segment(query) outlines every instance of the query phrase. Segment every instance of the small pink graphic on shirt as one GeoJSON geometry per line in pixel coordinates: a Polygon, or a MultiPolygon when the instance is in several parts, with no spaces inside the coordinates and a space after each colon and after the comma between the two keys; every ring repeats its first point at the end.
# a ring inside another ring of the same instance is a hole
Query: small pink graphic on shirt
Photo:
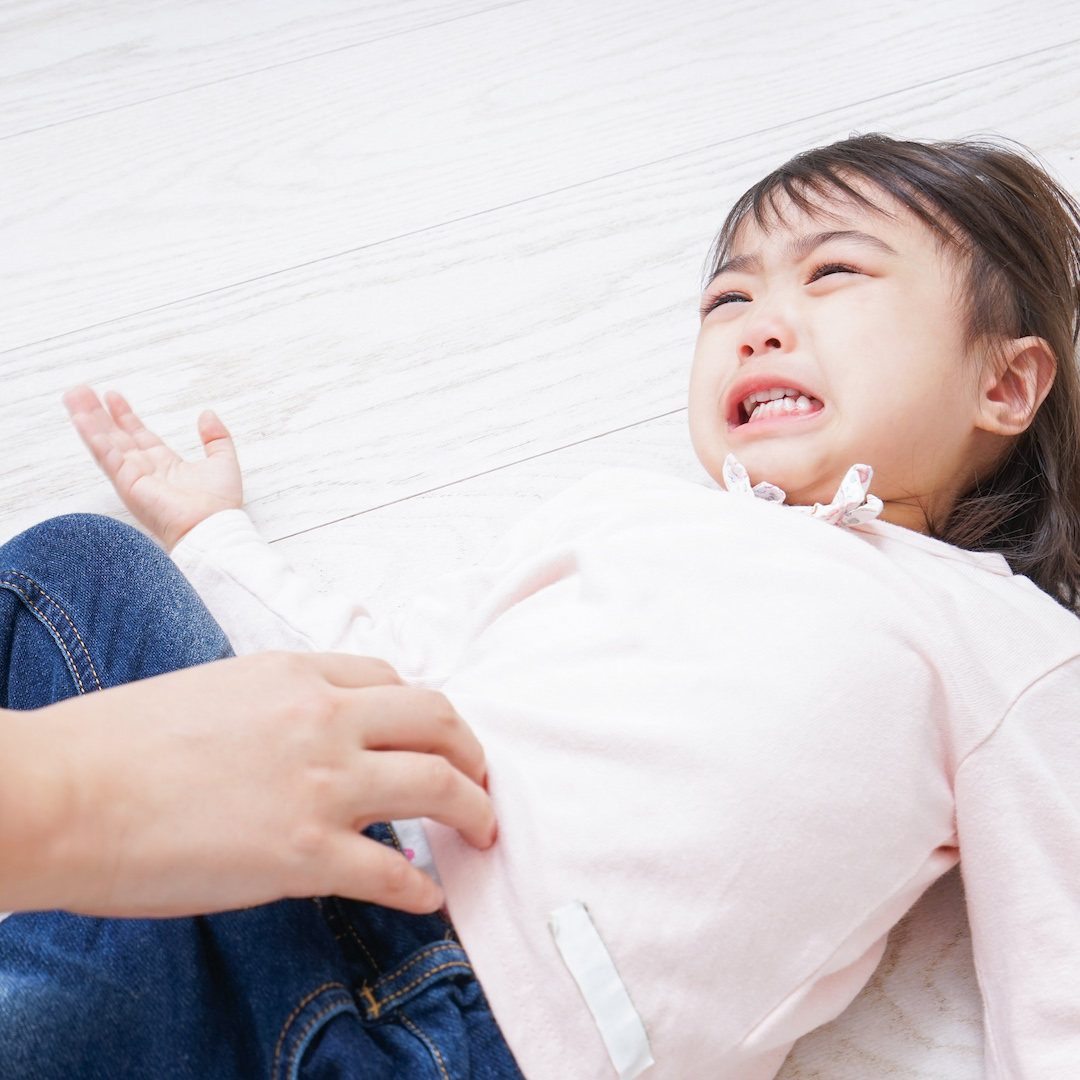
{"type": "Polygon", "coordinates": [[[404,848],[403,853],[409,861],[413,861],[415,857],[415,853],[413,849],[409,848],[404,848]]]}

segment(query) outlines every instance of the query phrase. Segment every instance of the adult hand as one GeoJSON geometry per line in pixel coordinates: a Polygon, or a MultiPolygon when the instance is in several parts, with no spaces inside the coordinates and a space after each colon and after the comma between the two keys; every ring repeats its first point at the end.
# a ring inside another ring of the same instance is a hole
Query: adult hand
{"type": "Polygon", "coordinates": [[[60,908],[86,914],[117,916],[176,916],[243,907],[288,897],[336,894],[416,912],[435,911],[443,901],[438,886],[401,854],[358,833],[375,820],[426,816],[456,828],[476,847],[488,847],[496,834],[492,808],[484,788],[485,763],[479,742],[440,693],[407,688],[382,661],[336,654],[269,653],[226,660],[63,701],[39,710],[0,714],[0,910],[60,908]]]}
{"type": "Polygon", "coordinates": [[[185,461],[144,425],[125,399],[116,392],[106,393],[104,406],[92,389],[82,385],[64,394],[64,403],[79,434],[127,508],[169,551],[197,523],[221,510],[241,507],[243,501],[241,472],[232,439],[221,420],[210,410],[202,412],[197,424],[206,457],[200,461],[185,461]]]}

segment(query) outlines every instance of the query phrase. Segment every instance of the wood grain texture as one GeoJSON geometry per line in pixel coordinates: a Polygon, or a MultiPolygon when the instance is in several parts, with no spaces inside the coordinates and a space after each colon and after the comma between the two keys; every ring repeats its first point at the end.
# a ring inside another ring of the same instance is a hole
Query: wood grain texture
{"type": "Polygon", "coordinates": [[[83,3],[72,0],[6,0],[0,7],[0,138],[126,106],[271,67],[312,58],[502,6],[499,0],[371,0],[361,4],[344,0],[307,0],[301,5],[274,0],[142,0],[138,4],[117,0],[83,3]]]}
{"type": "Polygon", "coordinates": [[[680,407],[695,328],[696,289],[702,257],[723,210],[745,186],[792,152],[864,128],[882,128],[933,137],[996,127],[1029,142],[1080,187],[1075,102],[1080,91],[1080,48],[1066,48],[951,80],[651,166],[268,278],[8,353],[2,359],[6,392],[0,415],[8,446],[34,449],[14,456],[0,510],[6,532],[38,512],[80,506],[114,509],[89,462],[83,463],[55,398],[76,380],[125,389],[163,435],[190,449],[196,412],[211,403],[233,427],[247,471],[249,502],[255,518],[275,537],[318,524],[680,407]]]}
{"type": "Polygon", "coordinates": [[[665,3],[661,19],[651,3],[553,1],[510,5],[478,15],[7,139],[0,181],[0,286],[5,304],[0,349],[28,343],[420,230],[671,156],[731,140],[988,64],[1080,37],[1080,8],[1066,1],[1025,4],[964,0],[934,5],[892,1],[871,7],[832,0],[805,6],[772,0],[740,10],[740,18],[702,0],[665,3]]]}

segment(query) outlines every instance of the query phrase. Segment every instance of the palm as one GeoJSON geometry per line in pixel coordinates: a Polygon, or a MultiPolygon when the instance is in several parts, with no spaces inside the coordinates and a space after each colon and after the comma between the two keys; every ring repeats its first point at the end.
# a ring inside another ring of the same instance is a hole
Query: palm
{"type": "Polygon", "coordinates": [[[145,427],[121,395],[113,393],[106,395],[107,410],[91,389],[81,386],[63,398],[78,431],[96,461],[110,479],[126,507],[169,549],[198,522],[221,510],[242,506],[242,483],[239,465],[229,434],[219,419],[209,411],[199,419],[199,431],[207,456],[201,461],[185,461],[145,427]]]}

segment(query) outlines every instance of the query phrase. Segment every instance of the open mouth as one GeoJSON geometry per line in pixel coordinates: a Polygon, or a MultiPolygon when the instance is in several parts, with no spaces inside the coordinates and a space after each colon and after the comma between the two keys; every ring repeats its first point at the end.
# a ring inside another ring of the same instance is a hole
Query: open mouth
{"type": "Polygon", "coordinates": [[[738,408],[738,426],[756,423],[772,418],[805,416],[819,411],[825,407],[821,401],[796,389],[781,387],[776,387],[753,392],[740,401],[738,408]]]}

